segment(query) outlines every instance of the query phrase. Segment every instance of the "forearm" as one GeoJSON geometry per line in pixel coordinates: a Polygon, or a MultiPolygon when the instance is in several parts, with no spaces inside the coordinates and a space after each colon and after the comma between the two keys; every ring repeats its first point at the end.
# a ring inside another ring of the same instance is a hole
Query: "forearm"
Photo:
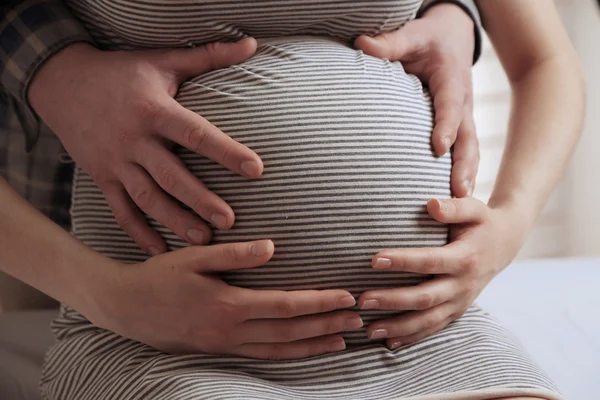
{"type": "Polygon", "coordinates": [[[532,68],[517,81],[513,82],[513,102],[508,136],[504,155],[495,186],[490,201],[491,207],[508,206],[514,208],[522,222],[527,225],[531,225],[555,186],[560,179],[580,134],[584,111],[584,87],[582,75],[576,59],[554,57],[532,68]]]}
{"type": "Polygon", "coordinates": [[[0,244],[0,270],[42,291],[52,297],[62,302],[78,308],[83,312],[94,306],[85,301],[89,296],[90,282],[98,282],[107,271],[106,266],[113,261],[98,254],[74,238],[61,228],[53,223],[25,201],[0,177],[0,244]]]}

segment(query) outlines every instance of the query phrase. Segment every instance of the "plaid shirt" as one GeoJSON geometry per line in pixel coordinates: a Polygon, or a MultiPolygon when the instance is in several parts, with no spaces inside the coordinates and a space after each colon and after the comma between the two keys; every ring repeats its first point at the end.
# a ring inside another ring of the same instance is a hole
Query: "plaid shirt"
{"type": "MultiPolygon", "coordinates": [[[[71,182],[73,167],[62,147],[58,139],[39,119],[29,104],[27,94],[29,86],[35,74],[45,61],[67,46],[77,42],[93,43],[90,36],[61,0],[0,0],[0,48],[0,173],[22,196],[56,222],[68,229],[70,222],[68,211],[70,200],[71,182]]],[[[448,2],[461,6],[476,23],[475,35],[476,39],[475,61],[480,53],[480,19],[474,0],[424,0],[418,16],[437,3],[448,2]]]]}

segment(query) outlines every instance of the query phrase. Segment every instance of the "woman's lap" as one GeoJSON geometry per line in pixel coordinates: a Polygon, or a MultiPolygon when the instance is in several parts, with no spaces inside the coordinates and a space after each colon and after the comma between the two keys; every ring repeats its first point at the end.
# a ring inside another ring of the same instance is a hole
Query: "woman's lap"
{"type": "Polygon", "coordinates": [[[75,327],[48,354],[41,387],[47,398],[64,400],[87,398],[120,399],[157,399],[172,400],[230,398],[259,399],[333,399],[337,398],[384,399],[419,396],[467,396],[498,393],[493,398],[511,396],[534,396],[560,399],[551,383],[528,357],[516,341],[488,315],[474,305],[463,317],[442,331],[418,343],[391,351],[381,344],[351,348],[339,353],[295,361],[266,361],[226,356],[204,355],[170,355],[85,323],[83,319],[74,323],[75,327]]]}

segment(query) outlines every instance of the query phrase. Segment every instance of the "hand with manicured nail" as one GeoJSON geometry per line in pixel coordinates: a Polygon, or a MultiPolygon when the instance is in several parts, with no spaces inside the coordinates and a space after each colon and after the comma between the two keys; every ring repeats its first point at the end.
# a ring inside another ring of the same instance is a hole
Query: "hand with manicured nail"
{"type": "Polygon", "coordinates": [[[512,261],[524,241],[525,229],[519,231],[515,213],[501,208],[491,208],[475,198],[469,197],[464,199],[430,200],[427,205],[428,212],[437,221],[450,224],[450,243],[442,247],[432,248],[385,250],[377,254],[371,262],[375,269],[385,271],[400,271],[432,275],[432,279],[415,286],[394,289],[374,290],[363,293],[358,300],[359,308],[368,309],[395,310],[406,313],[397,317],[372,323],[366,332],[373,338],[386,338],[388,346],[395,348],[418,341],[439,331],[454,320],[460,318],[490,281],[512,261]]]}
{"type": "Polygon", "coordinates": [[[93,280],[84,279],[88,301],[93,303],[75,304],[94,324],[169,353],[198,353],[227,354],[264,359],[296,359],[343,350],[346,346],[339,332],[359,329],[363,324],[357,313],[344,309],[354,306],[355,300],[349,292],[344,290],[307,290],[299,291],[253,290],[228,285],[217,276],[221,272],[264,265],[272,256],[275,248],[271,240],[253,242],[189,247],[153,257],[141,264],[122,264],[114,262],[102,266],[102,276],[93,280]]]}
{"type": "Polygon", "coordinates": [[[434,101],[435,115],[435,125],[432,136],[433,147],[436,154],[443,155],[453,146],[453,166],[451,184],[453,195],[457,197],[470,196],[474,189],[479,160],[478,142],[473,117],[473,100],[471,74],[474,46],[474,28],[472,19],[458,6],[451,4],[439,4],[430,8],[421,18],[410,21],[400,29],[373,37],[361,36],[355,40],[354,47],[372,56],[401,62],[406,71],[417,76],[428,85],[434,101]]]}
{"type": "Polygon", "coordinates": [[[263,169],[262,161],[253,151],[232,139],[201,116],[183,107],[174,99],[180,84],[188,78],[244,61],[256,52],[256,40],[249,38],[236,43],[214,43],[190,49],[127,51],[101,51],[87,44],[78,43],[68,46],[43,65],[31,85],[28,95],[32,106],[59,138],[75,162],[86,170],[104,194],[120,226],[146,252],[156,255],[167,250],[159,234],[148,226],[141,210],[190,244],[207,244],[211,238],[211,231],[205,220],[222,229],[228,229],[234,224],[234,213],[230,206],[195,177],[172,151],[173,145],[178,144],[217,162],[230,170],[249,178],[259,178],[263,169]],[[186,211],[180,203],[187,205],[194,213],[186,211]]]}

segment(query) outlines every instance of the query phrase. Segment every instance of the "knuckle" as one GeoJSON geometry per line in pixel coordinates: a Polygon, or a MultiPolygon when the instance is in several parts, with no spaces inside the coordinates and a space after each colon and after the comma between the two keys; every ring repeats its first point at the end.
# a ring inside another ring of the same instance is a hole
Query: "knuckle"
{"type": "Polygon", "coordinates": [[[435,301],[434,297],[429,293],[425,292],[424,293],[420,293],[416,298],[415,303],[416,308],[419,310],[423,310],[431,308],[434,305],[435,301]]]}
{"type": "Polygon", "coordinates": [[[245,253],[241,250],[241,245],[237,243],[236,243],[224,247],[223,250],[224,254],[223,255],[225,258],[234,262],[237,262],[242,260],[245,253]]]}
{"type": "Polygon", "coordinates": [[[277,315],[281,318],[291,318],[297,314],[297,309],[298,305],[292,298],[284,297],[276,302],[275,306],[277,311],[277,315]]]}
{"type": "Polygon", "coordinates": [[[208,133],[206,129],[204,124],[188,124],[183,130],[183,143],[185,147],[192,151],[197,152],[201,149],[204,148],[208,139],[208,133]]]}
{"type": "Polygon", "coordinates": [[[437,252],[432,250],[428,251],[424,261],[423,268],[423,272],[427,274],[431,274],[437,272],[442,265],[443,261],[437,252]]]}
{"type": "Polygon", "coordinates": [[[165,226],[170,229],[174,231],[177,231],[179,227],[181,219],[180,218],[177,214],[173,213],[168,213],[168,214],[165,220],[165,226]]]}
{"type": "Polygon", "coordinates": [[[141,118],[142,121],[155,121],[160,114],[161,114],[162,108],[158,103],[150,99],[140,97],[133,101],[131,104],[134,114],[141,118]]]}
{"type": "Polygon", "coordinates": [[[478,287],[478,285],[477,280],[473,279],[470,279],[463,283],[463,295],[468,295],[476,292],[478,287]]]}
{"type": "Polygon", "coordinates": [[[132,191],[132,198],[135,203],[143,209],[152,208],[155,200],[155,195],[150,187],[148,187],[145,185],[137,185],[132,191]]]}
{"type": "Polygon", "coordinates": [[[279,342],[291,342],[295,340],[296,340],[296,331],[292,325],[287,323],[283,324],[277,328],[277,332],[276,335],[278,339],[279,342]]]}
{"type": "Polygon", "coordinates": [[[462,268],[463,272],[468,273],[472,272],[478,268],[480,260],[480,256],[476,252],[472,252],[467,256],[466,256],[462,263],[462,268]]]}
{"type": "Polygon", "coordinates": [[[432,316],[428,316],[423,319],[423,330],[430,330],[434,328],[437,324],[438,323],[438,319],[436,315],[430,315],[432,316]]]}
{"type": "Polygon", "coordinates": [[[163,162],[159,162],[156,168],[157,179],[159,184],[165,191],[169,192],[173,191],[176,187],[178,182],[177,175],[173,167],[167,163],[163,162]]]}

